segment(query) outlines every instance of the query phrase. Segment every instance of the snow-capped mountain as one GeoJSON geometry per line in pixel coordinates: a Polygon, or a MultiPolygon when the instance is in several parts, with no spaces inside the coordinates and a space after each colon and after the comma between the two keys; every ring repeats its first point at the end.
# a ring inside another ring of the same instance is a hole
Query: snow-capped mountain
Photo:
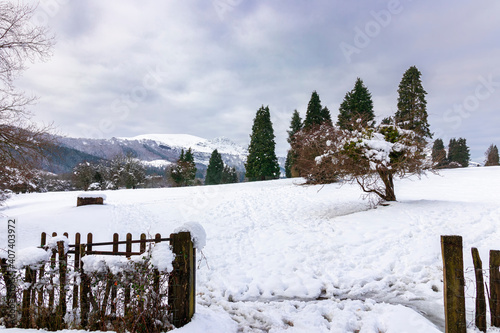
{"type": "Polygon", "coordinates": [[[125,137],[106,139],[96,139],[61,137],[57,137],[55,141],[58,147],[57,156],[58,165],[53,165],[50,171],[63,172],[68,172],[78,163],[84,160],[108,160],[119,154],[131,154],[151,166],[164,166],[177,161],[182,149],[186,150],[191,148],[198,167],[203,169],[208,165],[211,154],[216,148],[226,164],[240,171],[244,171],[244,166],[248,153],[247,149],[236,144],[227,138],[221,137],[210,140],[188,134],[147,134],[134,137],[125,137]]]}

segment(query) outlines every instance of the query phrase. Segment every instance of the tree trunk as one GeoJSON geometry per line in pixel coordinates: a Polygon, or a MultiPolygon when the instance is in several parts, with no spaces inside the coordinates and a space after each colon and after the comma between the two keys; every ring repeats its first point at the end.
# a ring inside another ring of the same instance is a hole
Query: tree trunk
{"type": "Polygon", "coordinates": [[[394,188],[393,175],[391,171],[384,168],[385,169],[377,169],[377,171],[380,177],[384,184],[385,188],[385,195],[380,196],[386,201],[396,201],[396,197],[395,195],[394,188]]]}

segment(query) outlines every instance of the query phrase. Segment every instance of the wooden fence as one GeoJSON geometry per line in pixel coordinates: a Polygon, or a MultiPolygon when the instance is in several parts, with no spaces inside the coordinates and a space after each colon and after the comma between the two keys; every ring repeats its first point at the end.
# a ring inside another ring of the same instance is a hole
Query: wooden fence
{"type": "MultiPolygon", "coordinates": [[[[443,261],[444,289],[445,317],[446,333],[467,333],[465,298],[465,281],[463,261],[463,249],[461,236],[441,236],[441,242],[443,261]]],[[[482,264],[477,248],[472,248],[471,253],[474,265],[476,295],[475,298],[474,324],[481,332],[486,332],[487,328],[487,300],[490,308],[490,321],[492,327],[500,327],[500,251],[491,250],[489,260],[489,289],[484,280],[484,270],[482,264]]]]}
{"type": "MultiPolygon", "coordinates": [[[[75,234],[75,241],[66,252],[64,240],[57,242],[57,247],[51,249],[47,248],[47,235],[42,233],[40,246],[52,252],[50,260],[39,265],[36,269],[27,267],[22,271],[15,272],[17,276],[12,276],[7,269],[6,261],[2,259],[1,268],[6,290],[6,304],[20,304],[21,319],[17,323],[15,318],[7,317],[5,321],[8,327],[60,329],[71,326],[87,329],[106,329],[110,322],[119,323],[138,317],[138,313],[130,313],[134,309],[146,314],[149,307],[154,307],[156,313],[149,313],[157,318],[147,318],[152,322],[163,320],[177,327],[181,327],[190,321],[195,311],[195,253],[189,232],[174,233],[168,238],[162,238],[160,234],[149,240],[143,233],[138,240],[133,240],[131,234],[127,234],[126,240],[119,240],[118,234],[114,234],[112,242],[93,242],[93,235],[89,232],[86,242],[82,242],[80,233],[75,234]],[[117,273],[93,274],[86,271],[83,257],[90,255],[109,255],[129,258],[146,253],[148,245],[151,250],[152,244],[169,241],[176,259],[172,262],[173,270],[169,275],[154,269],[137,272],[138,275],[117,273]],[[139,249],[134,252],[132,247],[138,243],[139,249]],[[100,250],[106,246],[113,250],[100,250]],[[16,283],[16,279],[23,283],[16,283]]],[[[138,331],[139,324],[125,329],[138,331]]],[[[170,327],[160,327],[163,331],[170,327]]],[[[6,310],[0,316],[7,314],[6,310]]]]}

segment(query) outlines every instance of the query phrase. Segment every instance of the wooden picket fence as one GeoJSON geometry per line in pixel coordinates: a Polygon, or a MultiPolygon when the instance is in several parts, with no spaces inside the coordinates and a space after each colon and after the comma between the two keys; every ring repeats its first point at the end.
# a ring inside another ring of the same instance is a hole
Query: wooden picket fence
{"type": "MultiPolygon", "coordinates": [[[[69,327],[67,320],[68,315],[79,318],[77,327],[85,329],[107,329],[103,323],[98,327],[91,326],[91,318],[97,316],[105,317],[116,322],[138,315],[128,313],[132,301],[142,312],[149,306],[158,306],[165,298],[167,303],[160,308],[166,309],[168,313],[157,313],[162,319],[167,318],[171,327],[181,327],[190,321],[195,311],[195,252],[189,231],[171,234],[169,238],[162,238],[160,234],[149,240],[144,233],[135,241],[130,233],[126,235],[126,240],[119,240],[119,235],[115,233],[111,242],[93,242],[93,235],[89,232],[86,242],[82,242],[80,233],[75,234],[75,243],[69,245],[69,251],[65,252],[65,241],[57,241],[57,248],[53,248],[51,259],[35,269],[28,267],[17,273],[22,283],[17,283],[7,270],[6,260],[2,260],[1,270],[6,290],[6,304],[16,303],[20,304],[21,318],[17,323],[15,318],[4,318],[7,327],[60,329],[69,327]],[[156,269],[147,273],[153,275],[147,277],[151,282],[151,292],[156,297],[154,302],[143,296],[144,286],[140,286],[134,293],[134,282],[118,285],[119,278],[108,273],[93,277],[93,285],[91,285],[91,275],[87,274],[82,258],[89,255],[106,255],[130,257],[143,254],[155,243],[168,241],[175,256],[172,273],[161,273],[156,269]],[[102,286],[100,294],[96,296],[96,284],[102,286]],[[139,244],[139,249],[133,252],[133,244],[139,244]],[[113,250],[97,250],[107,246],[113,250]],[[120,252],[120,246],[126,248],[120,252]]],[[[47,250],[47,235],[42,232],[40,245],[47,250]]],[[[53,233],[53,238],[58,235],[53,233]]]]}
{"type": "MultiPolygon", "coordinates": [[[[441,242],[443,261],[444,289],[445,317],[445,333],[467,333],[465,297],[465,281],[463,259],[462,236],[441,236],[441,242]]],[[[476,295],[475,298],[474,325],[482,332],[487,332],[487,300],[490,308],[490,322],[492,327],[500,327],[500,251],[491,250],[489,260],[489,290],[484,280],[484,271],[480,257],[477,248],[472,248],[471,253],[474,265],[476,295]]]]}

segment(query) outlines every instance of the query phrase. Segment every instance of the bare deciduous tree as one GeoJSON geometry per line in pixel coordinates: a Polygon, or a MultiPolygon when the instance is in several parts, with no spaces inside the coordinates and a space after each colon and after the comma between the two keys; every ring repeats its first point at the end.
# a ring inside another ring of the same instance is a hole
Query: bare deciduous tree
{"type": "Polygon", "coordinates": [[[0,154],[1,176],[0,191],[5,190],[13,182],[18,181],[19,174],[28,176],[35,163],[40,159],[48,142],[47,132],[49,128],[38,126],[31,121],[32,114],[26,108],[37,99],[15,89],[14,81],[26,68],[27,61],[46,60],[50,55],[50,51],[54,43],[53,37],[48,34],[47,28],[35,25],[30,21],[37,6],[31,4],[13,3],[9,1],[0,1],[0,154]]]}

